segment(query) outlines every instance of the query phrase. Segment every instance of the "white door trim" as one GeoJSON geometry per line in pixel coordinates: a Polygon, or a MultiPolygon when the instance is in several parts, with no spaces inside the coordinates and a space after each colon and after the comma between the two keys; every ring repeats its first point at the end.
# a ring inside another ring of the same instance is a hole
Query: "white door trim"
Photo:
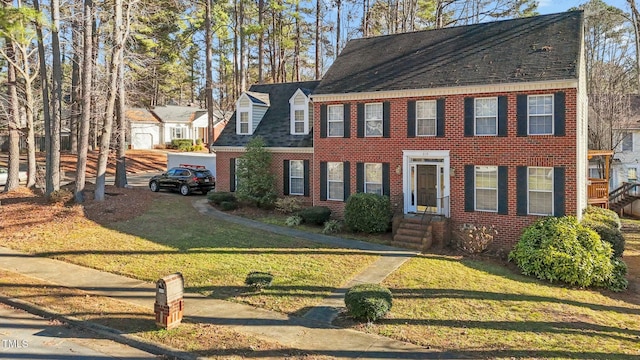
{"type": "MultiPolygon", "coordinates": [[[[403,185],[404,203],[403,210],[405,214],[410,211],[411,203],[411,165],[415,163],[414,159],[442,159],[441,165],[444,171],[444,184],[442,184],[442,192],[440,197],[446,200],[445,202],[447,205],[443,208],[439,207],[439,212],[448,217],[449,215],[449,211],[448,204],[450,196],[450,150],[403,150],[403,185]]],[[[433,164],[435,163],[426,161],[423,164],[433,164]]]]}

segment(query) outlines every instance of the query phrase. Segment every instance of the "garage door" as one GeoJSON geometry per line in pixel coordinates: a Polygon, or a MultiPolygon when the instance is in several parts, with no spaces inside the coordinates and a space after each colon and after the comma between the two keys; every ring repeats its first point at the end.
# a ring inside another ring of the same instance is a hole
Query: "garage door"
{"type": "Polygon", "coordinates": [[[146,133],[138,133],[133,136],[132,147],[134,149],[152,149],[153,147],[153,141],[152,134],[146,133]]]}

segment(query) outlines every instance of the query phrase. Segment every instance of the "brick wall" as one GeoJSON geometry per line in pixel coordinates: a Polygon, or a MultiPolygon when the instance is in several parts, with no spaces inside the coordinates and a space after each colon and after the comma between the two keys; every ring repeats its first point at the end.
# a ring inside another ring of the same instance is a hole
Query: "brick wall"
{"type": "MultiPolygon", "coordinates": [[[[576,214],[577,195],[576,186],[576,89],[568,88],[549,91],[533,91],[518,93],[493,93],[446,96],[445,115],[445,138],[427,137],[407,138],[407,100],[435,100],[439,97],[385,99],[390,102],[391,118],[390,138],[357,138],[357,102],[351,102],[351,138],[320,138],[320,131],[314,131],[315,174],[320,174],[320,162],[350,162],[351,194],[356,190],[356,162],[390,162],[390,192],[392,204],[403,208],[403,150],[449,150],[452,173],[450,180],[450,208],[451,222],[454,227],[462,223],[472,223],[480,225],[495,225],[499,233],[494,246],[510,248],[517,241],[523,228],[540,217],[534,216],[516,216],[516,166],[565,166],[565,206],[567,214],[576,214]],[[552,94],[559,91],[566,92],[566,136],[539,136],[517,137],[516,98],[517,94],[552,94]],[[464,165],[493,165],[508,166],[508,215],[500,215],[493,213],[464,211],[464,165]],[[464,137],[464,97],[490,97],[508,96],[508,137],[487,136],[464,137]]],[[[329,206],[336,216],[341,216],[344,208],[344,202],[320,201],[320,186],[318,180],[312,183],[314,205],[329,206]]],[[[343,102],[324,103],[316,101],[314,105],[314,129],[320,129],[320,105],[343,104],[343,102]]]]}
{"type": "MultiPolygon", "coordinates": [[[[279,197],[283,197],[283,172],[284,160],[309,160],[310,164],[310,172],[309,177],[310,185],[312,185],[314,181],[313,173],[314,169],[313,160],[313,154],[307,153],[285,153],[277,152],[272,154],[272,162],[270,166],[272,172],[276,177],[275,189],[279,197]]],[[[216,191],[230,191],[230,183],[235,180],[230,178],[230,158],[240,158],[244,153],[236,152],[224,152],[218,151],[216,154],[216,191]]],[[[311,205],[313,196],[313,186],[310,186],[310,196],[298,196],[306,205],[311,205]]]]}

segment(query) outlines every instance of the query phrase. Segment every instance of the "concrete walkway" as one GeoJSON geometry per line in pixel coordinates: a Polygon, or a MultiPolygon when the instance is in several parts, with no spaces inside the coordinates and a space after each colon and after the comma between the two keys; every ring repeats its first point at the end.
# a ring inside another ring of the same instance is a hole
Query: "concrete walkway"
{"type": "MultiPolygon", "coordinates": [[[[410,344],[375,335],[333,327],[329,323],[342,305],[343,292],[352,284],[363,282],[378,282],[416,253],[414,252],[381,245],[316,234],[310,234],[292,229],[270,225],[232,216],[218,211],[207,205],[206,200],[194,201],[194,206],[203,213],[263,230],[284,234],[339,247],[356,249],[382,255],[378,261],[346,284],[344,289],[337,291],[316,309],[310,311],[303,319],[242,304],[219,300],[192,293],[185,293],[185,317],[196,322],[227,326],[239,332],[282,344],[291,348],[344,359],[445,359],[462,358],[458,355],[434,351],[410,344]]],[[[47,258],[36,257],[0,246],[0,268],[49,281],[55,284],[79,289],[98,295],[113,298],[146,307],[152,311],[155,300],[155,284],[79,266],[47,258]]]]}
{"type": "Polygon", "coordinates": [[[336,290],[321,303],[306,313],[303,317],[307,319],[323,323],[330,324],[344,307],[344,295],[349,288],[359,283],[380,283],[410,258],[418,254],[418,252],[410,250],[355,240],[350,240],[337,237],[306,232],[291,228],[269,224],[228,214],[211,207],[206,199],[193,200],[193,205],[200,213],[245,226],[260,230],[303,239],[313,242],[343,248],[354,249],[382,256],[378,260],[351,279],[341,288],[336,290]]]}

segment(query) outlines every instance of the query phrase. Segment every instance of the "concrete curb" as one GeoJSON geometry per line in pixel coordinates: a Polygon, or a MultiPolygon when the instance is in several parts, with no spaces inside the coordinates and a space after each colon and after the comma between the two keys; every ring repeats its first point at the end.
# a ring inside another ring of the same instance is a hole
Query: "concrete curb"
{"type": "Polygon", "coordinates": [[[203,357],[199,357],[184,351],[148,341],[136,336],[124,333],[116,329],[88,321],[83,320],[70,316],[63,315],[53,310],[46,308],[18,299],[0,295],[0,302],[12,307],[19,309],[40,317],[50,319],[54,319],[78,328],[92,332],[103,338],[107,339],[156,355],[162,355],[172,359],[181,360],[195,360],[206,359],[203,357]]]}

